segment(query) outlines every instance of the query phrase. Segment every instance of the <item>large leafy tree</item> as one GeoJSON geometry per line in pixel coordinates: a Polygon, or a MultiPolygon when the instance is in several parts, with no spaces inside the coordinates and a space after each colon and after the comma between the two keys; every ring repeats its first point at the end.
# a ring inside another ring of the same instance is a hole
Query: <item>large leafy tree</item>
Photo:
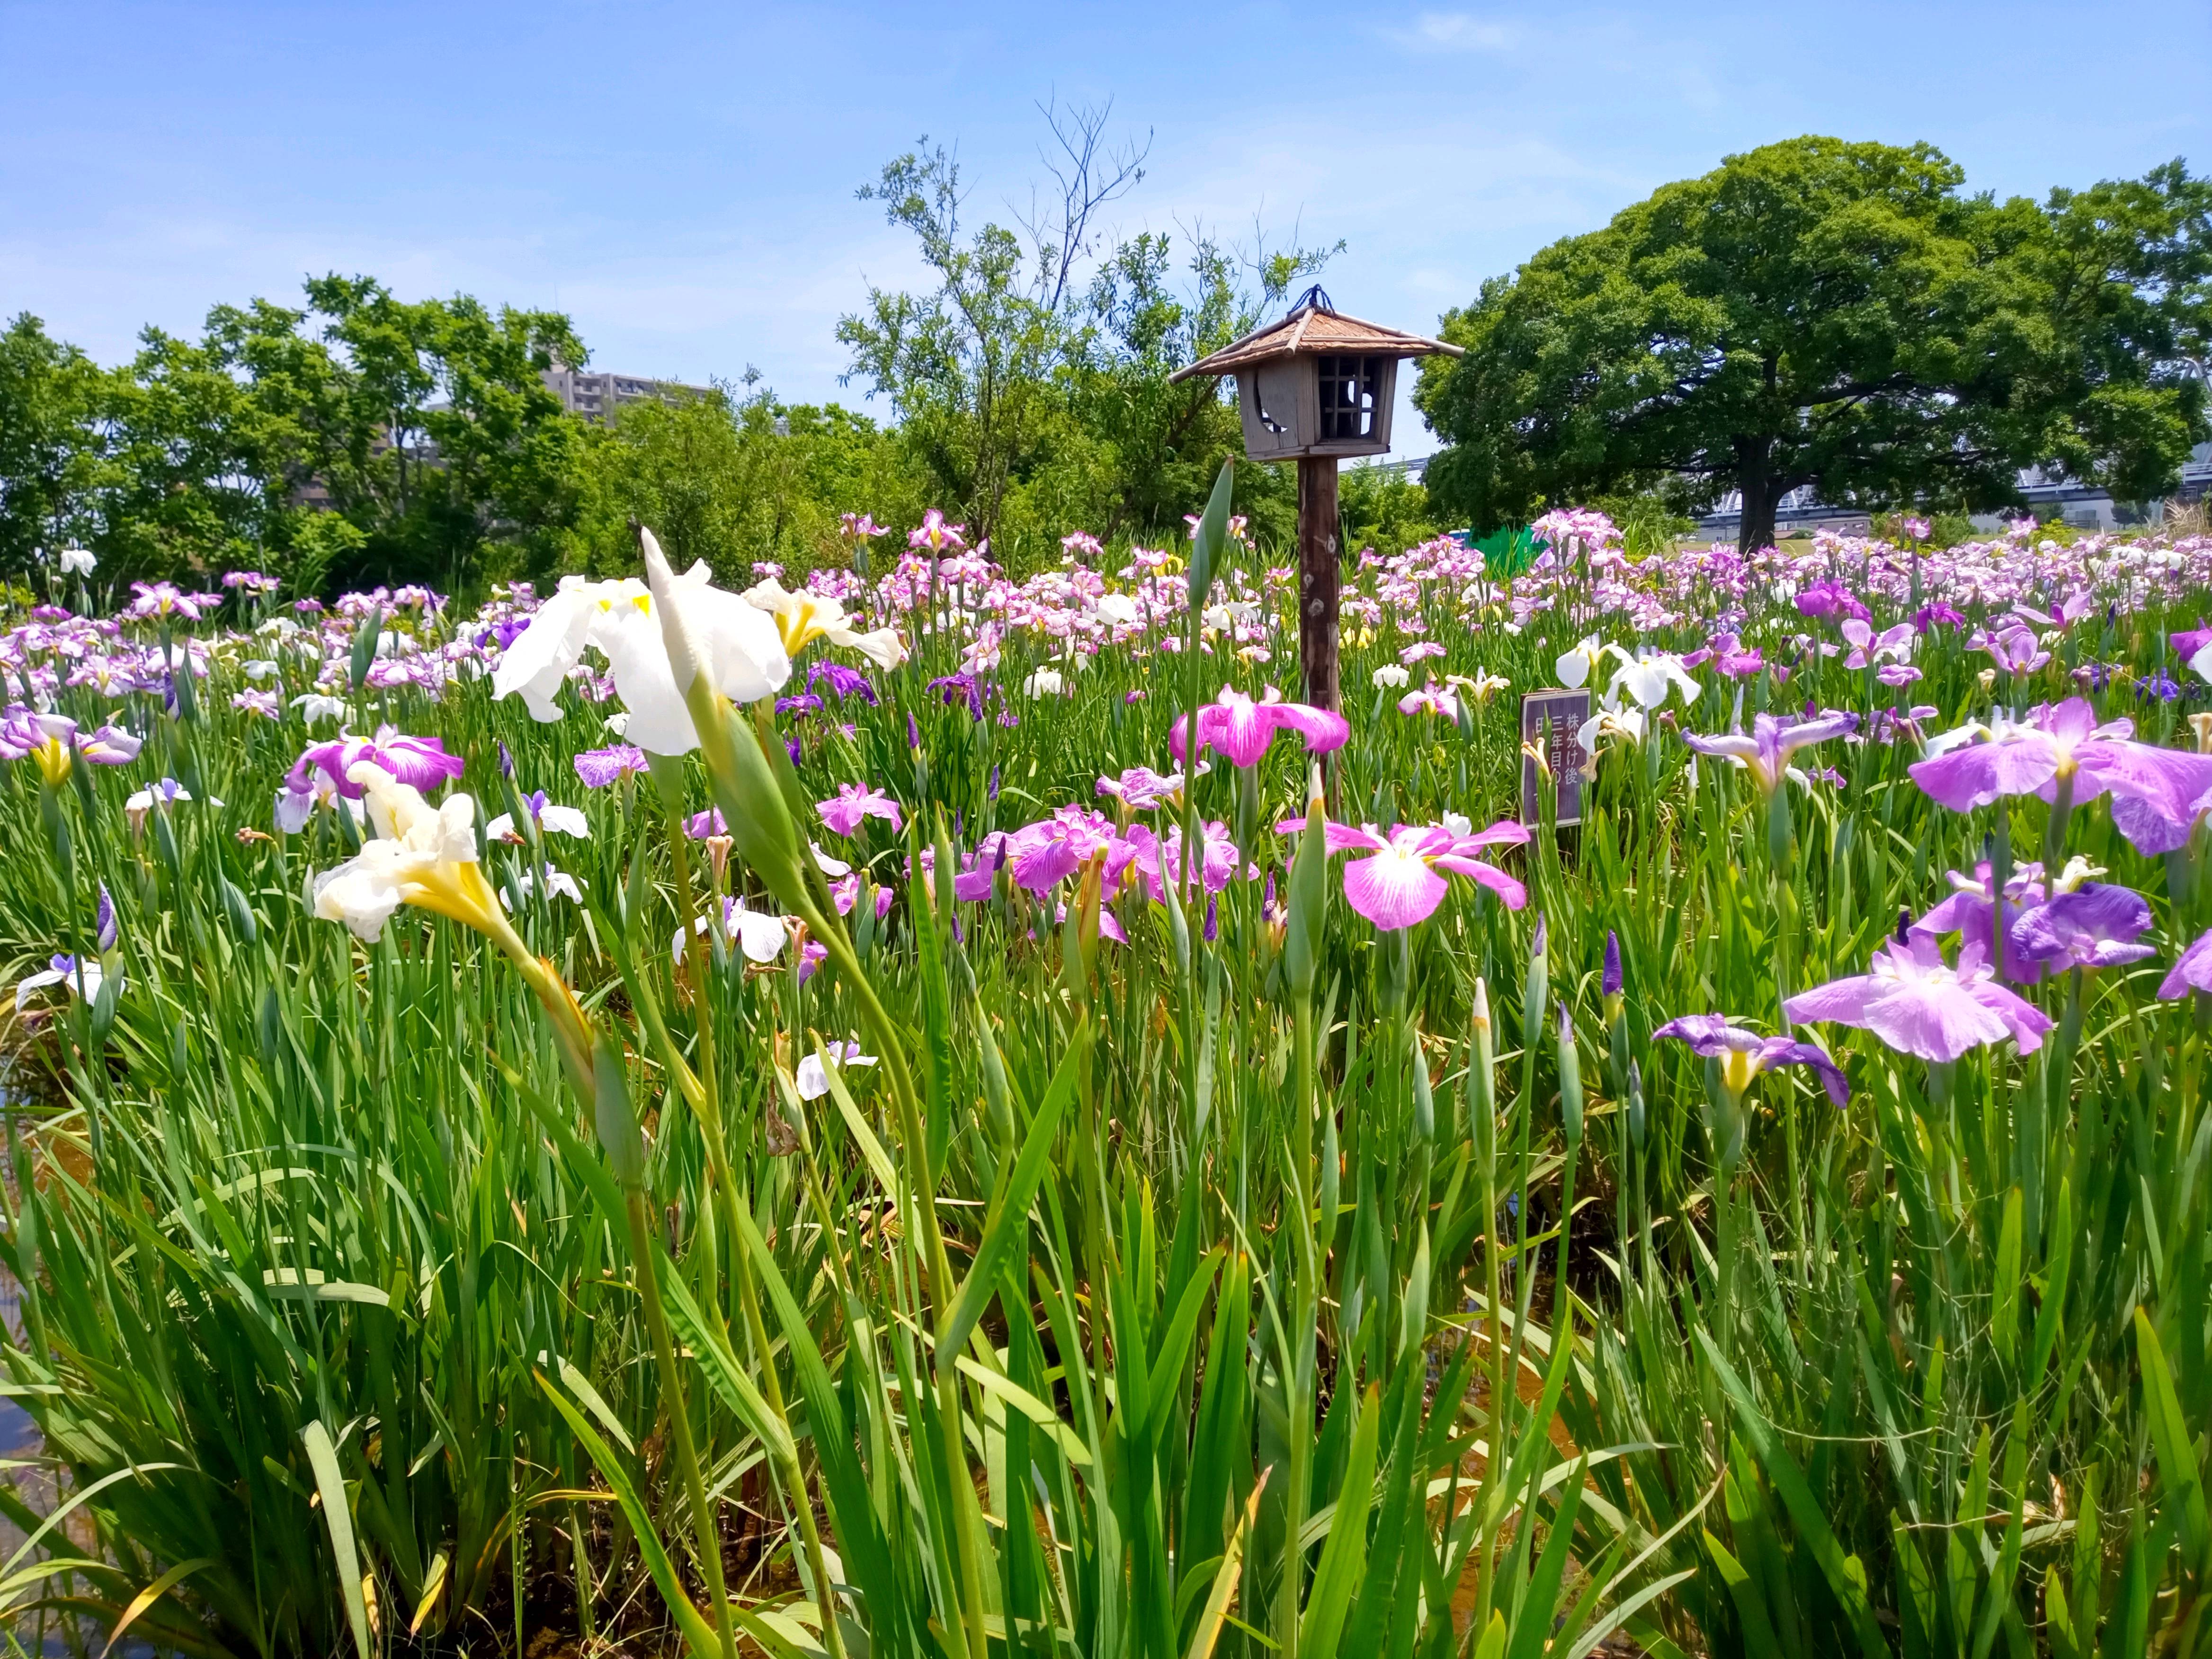
{"type": "Polygon", "coordinates": [[[1545,504],[1623,489],[1658,489],[1682,510],[1705,510],[1730,489],[1741,492],[1743,548],[1769,542],[1781,497],[1806,483],[1835,503],[1881,507],[1926,499],[1977,507],[2014,501],[2020,466],[2052,463],[2130,497],[2154,494],[2171,479],[2202,419],[2206,257],[2207,187],[2177,162],[2140,181],[2053,194],[2047,205],[1964,193],[1962,171],[1937,150],[1805,137],[1729,158],[1712,173],[1663,187],[1597,232],[1559,241],[1446,317],[1443,331],[1467,356],[1425,362],[1416,401],[1447,445],[1425,475],[1438,509],[1486,528],[1525,518],[1545,504]]]}
{"type": "Polygon", "coordinates": [[[106,470],[97,423],[110,392],[108,374],[76,348],[49,337],[39,318],[23,313],[0,334],[0,572],[27,568],[38,550],[52,551],[94,539],[98,522],[93,506],[106,470]]]}

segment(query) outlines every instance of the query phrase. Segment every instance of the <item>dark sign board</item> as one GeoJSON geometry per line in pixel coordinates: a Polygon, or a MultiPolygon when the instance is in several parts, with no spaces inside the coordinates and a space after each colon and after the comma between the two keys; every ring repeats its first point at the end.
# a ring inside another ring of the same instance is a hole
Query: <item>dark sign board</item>
{"type": "Polygon", "coordinates": [[[1540,746],[1549,767],[1556,790],[1556,823],[1562,826],[1580,823],[1584,772],[1589,758],[1577,737],[1580,728],[1591,716],[1591,695],[1588,690],[1552,690],[1527,695],[1522,699],[1521,732],[1524,747],[1522,781],[1522,823],[1533,827],[1541,823],[1541,798],[1540,771],[1528,746],[1540,746]]]}

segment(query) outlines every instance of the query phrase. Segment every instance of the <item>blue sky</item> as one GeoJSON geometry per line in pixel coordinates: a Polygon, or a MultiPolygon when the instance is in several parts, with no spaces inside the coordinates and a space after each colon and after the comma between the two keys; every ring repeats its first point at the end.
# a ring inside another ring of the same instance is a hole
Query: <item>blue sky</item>
{"type": "MultiPolygon", "coordinates": [[[[2179,154],[2212,167],[2200,86],[2212,22],[2203,0],[2106,0],[2101,4],[1677,4],[1640,8],[1129,4],[746,6],[588,3],[15,4],[0,1],[0,314],[29,310],[106,362],[125,357],[142,324],[191,330],[213,302],[295,295],[303,274],[333,269],[379,275],[408,297],[456,292],[569,311],[600,366],[700,380],[757,366],[787,398],[859,401],[832,331],[867,284],[915,281],[910,250],[854,190],[923,133],[958,145],[979,220],[1026,203],[1042,130],[1035,101],[1115,100],[1115,131],[1152,137],[1147,179],[1111,213],[1121,231],[1210,224],[1230,239],[1348,243],[1325,280],[1344,309],[1418,329],[1552,239],[1591,228],[1662,181],[1708,169],[1726,153],[1806,131],[1936,143],[2001,195],[2136,173],[2179,154]]],[[[1432,447],[1417,417],[1401,413],[1401,453],[1432,447]]]]}

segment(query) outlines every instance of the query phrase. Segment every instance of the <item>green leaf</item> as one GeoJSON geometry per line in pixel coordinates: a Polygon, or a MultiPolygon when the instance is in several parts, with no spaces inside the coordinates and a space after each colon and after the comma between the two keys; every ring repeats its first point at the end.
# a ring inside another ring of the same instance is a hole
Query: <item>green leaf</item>
{"type": "Polygon", "coordinates": [[[939,1341],[935,1361],[941,1371],[950,1371],[968,1336],[999,1290],[1007,1258],[1028,1225],[1030,1206],[1054,1152],[1060,1119],[1088,1056],[1090,1029],[1087,1018],[1081,1021],[1027,1133],[1021,1152],[994,1199],[986,1231],[939,1341]]]}
{"type": "Polygon", "coordinates": [[[1868,1601],[1863,1585],[1849,1572],[1846,1557],[1829,1525],[1824,1511],[1772,1429],[1757,1410],[1745,1386],[1704,1328],[1695,1330],[1696,1340],[1735,1407],[1739,1420],[1804,1543],[1809,1548],[1850,1623],[1857,1644],[1867,1659],[1888,1659],[1888,1650],[1868,1601]]]}
{"type": "Polygon", "coordinates": [[[1226,536],[1232,493],[1234,457],[1224,459],[1191,544],[1188,591],[1192,611],[1201,610],[1212,586],[1215,570],[1226,536]]]}
{"type": "Polygon", "coordinates": [[[1298,1633],[1298,1652],[1307,1659],[1334,1659],[1351,1598],[1362,1577],[1366,1554],[1366,1521],[1371,1497],[1380,1429],[1380,1385],[1370,1383],[1364,1393],[1343,1479],[1298,1633]]]}
{"type": "Polygon", "coordinates": [[[2153,1325],[2144,1310],[2138,1305],[2134,1315],[2139,1368],[2142,1377],[2144,1401],[2160,1474],[2171,1500],[2179,1499],[2179,1528],[2186,1561],[2197,1571],[2203,1567],[2208,1530],[2206,1502],[2197,1459],[2195,1441],[2187,1430],[2168,1364],[2153,1325]]]}
{"type": "Polygon", "coordinates": [[[340,1584],[359,1659],[370,1659],[370,1638],[362,1588],[362,1576],[356,1547],[350,1507],[333,1443],[325,1425],[319,1419],[307,1424],[301,1437],[316,1478],[340,1584]]]}

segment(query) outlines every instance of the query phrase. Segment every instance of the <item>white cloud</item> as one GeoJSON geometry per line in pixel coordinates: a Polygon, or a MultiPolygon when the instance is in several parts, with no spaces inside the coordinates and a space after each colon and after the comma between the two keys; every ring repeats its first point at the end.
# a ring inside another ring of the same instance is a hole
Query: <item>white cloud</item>
{"type": "Polygon", "coordinates": [[[1396,32],[1396,39],[1407,46],[1454,51],[1500,52],[1513,49],[1523,37],[1523,32],[1518,26],[1460,12],[1429,12],[1421,14],[1412,29],[1396,32]]]}

